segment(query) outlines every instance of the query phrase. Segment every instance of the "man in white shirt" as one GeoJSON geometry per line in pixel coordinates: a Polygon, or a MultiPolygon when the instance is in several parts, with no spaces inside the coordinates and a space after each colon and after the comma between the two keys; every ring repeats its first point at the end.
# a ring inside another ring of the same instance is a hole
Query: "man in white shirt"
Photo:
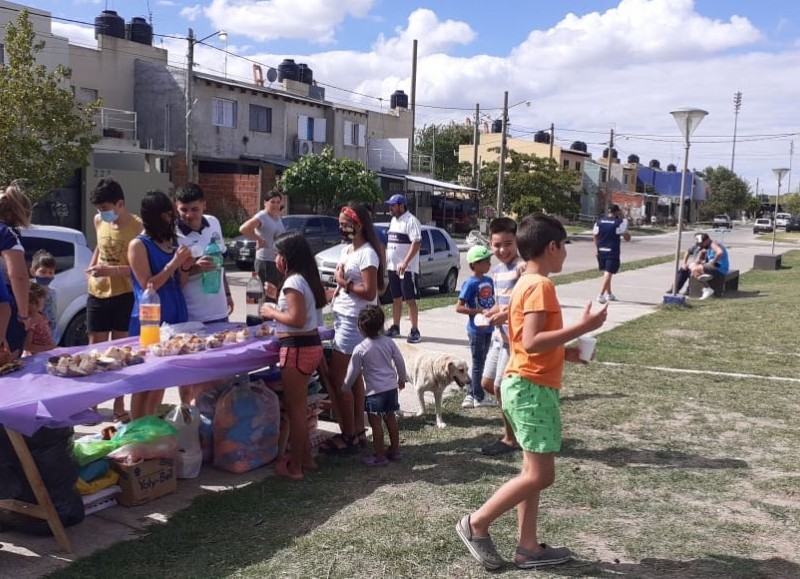
{"type": "Polygon", "coordinates": [[[386,335],[393,338],[399,335],[403,300],[407,303],[412,326],[406,341],[416,343],[421,340],[418,324],[418,310],[416,301],[419,297],[419,252],[422,237],[420,221],[407,210],[406,199],[403,194],[394,194],[386,202],[393,217],[388,230],[388,239],[386,257],[390,291],[393,299],[393,322],[386,335]]]}

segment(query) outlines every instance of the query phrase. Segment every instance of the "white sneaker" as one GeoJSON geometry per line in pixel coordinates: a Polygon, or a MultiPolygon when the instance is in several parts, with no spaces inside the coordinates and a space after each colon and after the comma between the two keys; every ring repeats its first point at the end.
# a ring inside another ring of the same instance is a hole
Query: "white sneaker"
{"type": "Polygon", "coordinates": [[[474,407],[478,408],[479,407],[489,407],[491,408],[498,407],[497,401],[487,396],[484,400],[474,402],[474,407]]]}
{"type": "Polygon", "coordinates": [[[713,288],[707,287],[702,290],[702,294],[700,298],[698,299],[702,300],[705,300],[713,296],[714,296],[715,292],[713,288]]]}
{"type": "Polygon", "coordinates": [[[607,300],[606,295],[602,294],[597,296],[596,301],[601,304],[605,304],[607,300]]]}
{"type": "Polygon", "coordinates": [[[607,302],[613,301],[617,301],[617,299],[615,295],[610,293],[605,294],[605,296],[607,302]]]}
{"type": "Polygon", "coordinates": [[[462,403],[462,408],[472,408],[475,406],[475,402],[473,397],[471,394],[467,394],[469,395],[466,395],[462,403]]]}
{"type": "Polygon", "coordinates": [[[698,281],[703,282],[707,282],[712,280],[713,279],[713,275],[709,274],[703,274],[697,277],[698,281]]]}

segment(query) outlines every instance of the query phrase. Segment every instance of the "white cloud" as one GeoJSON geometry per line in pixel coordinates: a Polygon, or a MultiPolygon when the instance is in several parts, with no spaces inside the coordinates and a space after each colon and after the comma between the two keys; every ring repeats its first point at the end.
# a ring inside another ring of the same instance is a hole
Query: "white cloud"
{"type": "Polygon", "coordinates": [[[75,24],[56,21],[54,19],[51,29],[54,35],[67,37],[71,42],[79,45],[96,47],[96,42],[93,28],[75,24]]]}
{"type": "Polygon", "coordinates": [[[157,0],[156,5],[160,6],[169,7],[176,6],[176,2],[172,0],[157,0]]]}
{"type": "Polygon", "coordinates": [[[396,28],[396,36],[387,39],[381,34],[373,48],[378,53],[389,57],[404,56],[408,53],[408,48],[414,39],[420,39],[419,54],[424,55],[444,52],[459,44],[468,44],[475,38],[476,34],[467,23],[453,20],[448,20],[441,22],[433,11],[426,9],[418,9],[410,14],[406,29],[396,28]]]}
{"type": "Polygon", "coordinates": [[[336,28],[346,17],[361,18],[366,17],[376,0],[305,0],[301,2],[294,0],[212,0],[211,4],[203,10],[215,27],[230,30],[260,41],[283,39],[301,39],[314,43],[327,44],[334,42],[336,28]]]}
{"type": "Polygon", "coordinates": [[[193,22],[202,14],[203,8],[199,3],[194,5],[185,7],[180,10],[180,16],[191,22],[193,22]]]}

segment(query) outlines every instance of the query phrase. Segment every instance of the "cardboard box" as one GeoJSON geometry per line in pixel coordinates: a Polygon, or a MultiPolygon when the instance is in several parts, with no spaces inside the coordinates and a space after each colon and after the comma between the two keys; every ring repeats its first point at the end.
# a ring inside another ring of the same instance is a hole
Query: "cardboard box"
{"type": "Polygon", "coordinates": [[[144,504],[176,491],[176,474],[173,458],[163,458],[146,460],[130,466],[112,462],[112,468],[121,475],[118,483],[122,490],[121,494],[117,498],[118,503],[125,506],[132,506],[144,504]]]}

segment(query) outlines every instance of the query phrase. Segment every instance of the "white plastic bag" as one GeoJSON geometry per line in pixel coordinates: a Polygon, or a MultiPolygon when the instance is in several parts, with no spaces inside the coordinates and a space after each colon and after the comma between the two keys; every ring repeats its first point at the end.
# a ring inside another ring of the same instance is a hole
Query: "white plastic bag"
{"type": "Polygon", "coordinates": [[[177,437],[177,447],[176,464],[177,478],[181,479],[198,477],[202,463],[202,451],[199,432],[201,417],[197,408],[191,405],[181,404],[168,413],[165,420],[171,424],[178,430],[177,437]]]}

